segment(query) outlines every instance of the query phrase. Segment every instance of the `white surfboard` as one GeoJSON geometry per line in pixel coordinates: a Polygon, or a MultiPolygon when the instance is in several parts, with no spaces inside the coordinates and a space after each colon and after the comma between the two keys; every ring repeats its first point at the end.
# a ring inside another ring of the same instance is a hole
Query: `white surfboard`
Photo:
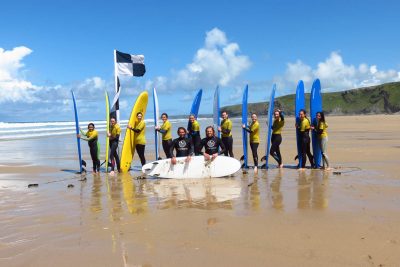
{"type": "Polygon", "coordinates": [[[214,178],[228,176],[234,174],[242,167],[239,161],[231,157],[219,156],[212,161],[205,161],[203,156],[196,156],[191,158],[191,162],[186,162],[186,157],[181,157],[177,158],[177,162],[175,165],[171,164],[171,159],[166,159],[157,161],[146,164],[142,167],[142,172],[148,175],[159,178],[184,179],[207,178],[214,178]]]}

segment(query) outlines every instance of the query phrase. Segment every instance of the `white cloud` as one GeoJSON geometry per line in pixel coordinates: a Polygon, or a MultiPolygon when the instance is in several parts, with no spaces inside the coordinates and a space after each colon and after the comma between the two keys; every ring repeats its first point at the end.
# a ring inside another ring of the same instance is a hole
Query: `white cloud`
{"type": "Polygon", "coordinates": [[[301,78],[306,84],[310,84],[314,79],[319,78],[325,91],[328,91],[349,89],[366,86],[370,86],[388,82],[400,81],[400,73],[394,70],[379,70],[376,65],[370,65],[363,63],[357,67],[353,65],[349,65],[345,63],[342,56],[337,52],[332,52],[329,57],[324,60],[326,61],[319,62],[315,69],[299,60],[293,63],[288,63],[284,77],[278,76],[273,79],[283,86],[293,88],[301,78]]]}
{"type": "Polygon", "coordinates": [[[29,103],[36,100],[32,94],[35,91],[40,89],[42,87],[33,85],[31,82],[27,81],[22,77],[21,72],[24,66],[22,62],[23,58],[32,53],[32,50],[24,46],[19,46],[21,47],[16,47],[11,50],[6,50],[0,47],[0,102],[6,102],[10,101],[14,102],[22,100],[29,103]]]}
{"type": "Polygon", "coordinates": [[[216,85],[225,86],[231,85],[242,73],[250,68],[251,62],[249,58],[244,55],[240,55],[240,49],[237,43],[229,42],[224,32],[217,28],[215,28],[206,33],[204,47],[198,49],[193,58],[192,62],[187,64],[185,68],[173,72],[170,78],[160,76],[147,84],[160,90],[173,90],[177,89],[194,90],[200,88],[215,87],[216,85]]]}

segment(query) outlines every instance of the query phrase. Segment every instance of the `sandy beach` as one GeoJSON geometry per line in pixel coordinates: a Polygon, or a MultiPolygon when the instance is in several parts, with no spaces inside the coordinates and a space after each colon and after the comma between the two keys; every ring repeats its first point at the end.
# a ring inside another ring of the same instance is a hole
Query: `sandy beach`
{"type": "MultiPolygon", "coordinates": [[[[333,171],[310,170],[296,171],[294,118],[287,118],[281,147],[285,168],[264,170],[255,175],[252,169],[245,173],[239,172],[232,178],[181,180],[137,179],[141,172],[133,172],[112,177],[104,173],[96,176],[89,172],[84,176],[75,174],[78,168],[75,136],[69,135],[4,141],[0,142],[0,266],[236,266],[400,266],[400,138],[400,115],[370,115],[366,116],[339,116],[327,117],[329,138],[328,153],[333,171]],[[39,185],[28,188],[29,183],[39,185]]],[[[239,123],[234,121],[235,158],[240,158],[242,150],[239,123]]],[[[148,161],[154,160],[153,139],[148,128],[146,155],[148,161]]],[[[82,149],[90,171],[92,166],[87,145],[84,141],[82,149]]],[[[265,141],[263,137],[258,154],[263,155],[265,141]]],[[[260,136],[266,135],[265,119],[260,119],[264,127],[260,136]]],[[[203,129],[212,120],[204,120],[200,122],[203,129]]],[[[270,163],[275,166],[276,162],[270,157],[270,163]]],[[[134,165],[138,165],[138,159],[135,155],[134,165]]],[[[100,132],[100,138],[104,139],[104,132],[100,132]]]]}

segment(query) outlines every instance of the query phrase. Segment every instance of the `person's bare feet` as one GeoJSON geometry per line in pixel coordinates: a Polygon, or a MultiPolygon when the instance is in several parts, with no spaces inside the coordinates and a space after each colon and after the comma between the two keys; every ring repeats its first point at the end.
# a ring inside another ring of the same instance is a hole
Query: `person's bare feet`
{"type": "Polygon", "coordinates": [[[113,172],[112,170],[110,173],[111,176],[114,176],[115,174],[114,170],[113,172]]]}
{"type": "Polygon", "coordinates": [[[258,172],[258,168],[256,167],[254,167],[254,173],[257,174],[258,172]]]}
{"type": "Polygon", "coordinates": [[[283,168],[284,164],[283,166],[283,163],[279,165],[279,168],[283,168]]]}

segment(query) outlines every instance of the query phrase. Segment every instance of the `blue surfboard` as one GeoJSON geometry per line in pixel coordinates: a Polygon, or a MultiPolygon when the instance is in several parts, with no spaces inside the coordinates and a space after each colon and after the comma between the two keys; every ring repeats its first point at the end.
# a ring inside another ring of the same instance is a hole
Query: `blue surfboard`
{"type": "Polygon", "coordinates": [[[219,95],[220,95],[219,91],[219,87],[217,85],[217,87],[214,94],[213,111],[213,126],[215,131],[216,131],[218,138],[220,138],[220,131],[219,133],[218,128],[220,125],[220,116],[221,118],[220,111],[220,100],[219,95]]]}
{"type": "MultiPolygon", "coordinates": [[[[202,96],[202,89],[200,89],[196,95],[193,101],[191,108],[190,115],[194,115],[196,119],[197,119],[202,96]]],[[[191,124],[189,120],[188,122],[188,129],[192,128],[191,127],[191,124]]]]}
{"type": "MultiPolygon", "coordinates": [[[[302,80],[301,79],[298,83],[296,91],[295,106],[295,114],[296,122],[299,126],[300,122],[299,113],[301,109],[305,109],[305,99],[304,88],[304,84],[302,80]]],[[[297,151],[298,159],[299,163],[299,167],[301,167],[302,161],[302,157],[301,153],[302,149],[301,144],[302,142],[300,132],[296,127],[296,131],[297,151]]]]}
{"type": "MultiPolygon", "coordinates": [[[[76,134],[78,134],[80,133],[79,126],[79,121],[77,109],[75,97],[74,93],[71,89],[71,91],[73,102],[74,110],[76,134]]],[[[82,160],[81,147],[80,142],[80,138],[75,138],[77,139],[77,143],[79,162],[79,172],[82,173],[83,171],[82,160]]]]}
{"type": "MultiPolygon", "coordinates": [[[[243,93],[242,104],[242,125],[247,125],[248,112],[247,107],[248,109],[248,85],[246,85],[246,86],[243,93]]],[[[247,150],[248,146],[247,142],[248,136],[248,132],[244,129],[242,129],[242,133],[243,153],[243,159],[244,163],[243,166],[244,168],[248,168],[248,152],[247,150]]]]}
{"type": "MultiPolygon", "coordinates": [[[[317,126],[316,113],[318,112],[322,112],[323,107],[322,106],[321,84],[319,79],[316,79],[313,83],[311,91],[310,100],[310,112],[311,122],[316,128],[317,126]]],[[[312,142],[313,154],[316,167],[320,167],[321,165],[322,154],[317,133],[316,131],[312,131],[312,142]]]]}
{"type": "MultiPolygon", "coordinates": [[[[158,98],[157,93],[155,88],[153,88],[153,109],[154,113],[153,117],[154,121],[154,127],[159,126],[159,111],[158,98]]],[[[154,160],[158,160],[160,159],[159,154],[159,132],[157,131],[155,131],[155,153],[156,159],[154,160]]]]}
{"type": "Polygon", "coordinates": [[[265,168],[268,169],[269,155],[271,143],[271,138],[273,121],[274,107],[274,102],[276,87],[276,85],[274,84],[271,92],[268,111],[267,131],[267,138],[265,154],[265,168]]]}

